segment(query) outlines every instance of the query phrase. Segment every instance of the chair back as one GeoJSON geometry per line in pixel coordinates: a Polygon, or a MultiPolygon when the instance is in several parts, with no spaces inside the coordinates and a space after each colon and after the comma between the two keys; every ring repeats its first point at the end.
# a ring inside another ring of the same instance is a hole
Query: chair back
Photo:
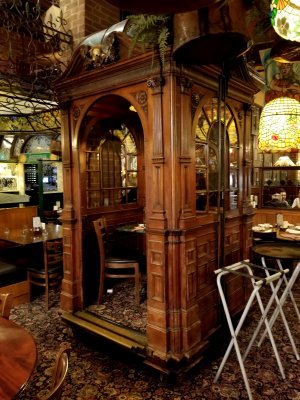
{"type": "Polygon", "coordinates": [[[51,240],[47,240],[43,241],[43,257],[44,263],[39,263],[33,266],[29,266],[27,269],[28,293],[28,299],[30,303],[32,294],[32,286],[37,286],[45,288],[45,297],[46,309],[50,308],[49,307],[49,289],[52,287],[59,287],[63,278],[63,244],[62,239],[55,239],[51,240]]]}
{"type": "Polygon", "coordinates": [[[69,345],[62,345],[57,355],[54,370],[52,376],[51,389],[47,396],[42,398],[41,400],[57,400],[61,399],[63,389],[63,385],[65,381],[67,374],[69,365],[70,347],[69,345]]]}
{"type": "Polygon", "coordinates": [[[113,243],[113,236],[109,237],[109,233],[107,229],[105,218],[101,217],[93,222],[98,242],[100,261],[100,277],[98,296],[98,304],[102,303],[104,290],[104,281],[106,278],[113,279],[134,279],[135,283],[135,290],[136,304],[139,305],[139,293],[140,281],[139,264],[136,259],[112,254],[112,249],[110,248],[113,243]]]}
{"type": "Polygon", "coordinates": [[[0,296],[0,315],[4,318],[9,319],[10,313],[13,303],[14,297],[12,293],[1,293],[0,296]]]}
{"type": "Polygon", "coordinates": [[[63,244],[61,239],[57,239],[59,240],[47,240],[43,242],[44,250],[44,262],[45,270],[46,274],[51,267],[56,267],[63,264],[63,244]]]}
{"type": "Polygon", "coordinates": [[[99,255],[101,260],[101,264],[105,262],[105,259],[107,255],[106,242],[107,232],[107,228],[106,219],[102,217],[98,219],[93,221],[94,227],[96,234],[98,243],[99,251],[99,255]]]}

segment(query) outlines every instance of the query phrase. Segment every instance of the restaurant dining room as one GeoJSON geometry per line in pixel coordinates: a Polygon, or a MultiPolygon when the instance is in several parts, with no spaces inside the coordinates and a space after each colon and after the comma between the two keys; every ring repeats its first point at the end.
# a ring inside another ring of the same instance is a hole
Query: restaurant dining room
{"type": "Polygon", "coordinates": [[[204,399],[297,399],[300,395],[298,378],[299,350],[300,195],[300,84],[299,36],[287,36],[297,25],[293,18],[300,8],[292,2],[233,0],[155,1],[141,3],[135,0],[1,0],[1,26],[4,40],[0,40],[0,400],[52,399],[85,400],[107,399],[204,399]]]}

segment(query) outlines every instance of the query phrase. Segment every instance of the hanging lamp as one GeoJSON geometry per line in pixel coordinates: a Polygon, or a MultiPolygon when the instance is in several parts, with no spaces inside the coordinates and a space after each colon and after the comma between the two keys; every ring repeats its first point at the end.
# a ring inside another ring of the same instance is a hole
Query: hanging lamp
{"type": "Polygon", "coordinates": [[[300,147],[300,104],[296,99],[285,97],[279,97],[267,103],[263,109],[259,122],[258,141],[258,148],[264,152],[294,152],[299,151],[300,147]]]}
{"type": "Polygon", "coordinates": [[[274,29],[278,35],[287,40],[295,41],[300,42],[300,0],[271,0],[271,23],[274,29]]]}

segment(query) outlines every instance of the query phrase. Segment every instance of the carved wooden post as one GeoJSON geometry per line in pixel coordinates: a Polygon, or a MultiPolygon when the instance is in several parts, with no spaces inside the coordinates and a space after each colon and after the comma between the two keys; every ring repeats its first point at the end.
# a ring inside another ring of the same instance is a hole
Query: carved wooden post
{"type": "Polygon", "coordinates": [[[152,122],[152,195],[148,198],[149,216],[147,232],[148,312],[148,323],[147,327],[148,349],[152,356],[153,360],[163,360],[167,363],[171,360],[180,362],[200,345],[198,306],[196,302],[196,241],[187,242],[183,232],[179,227],[181,219],[191,218],[195,216],[195,205],[191,204],[192,192],[195,182],[195,174],[192,170],[192,155],[194,139],[192,138],[191,121],[192,116],[191,105],[191,80],[170,75],[162,92],[162,80],[151,79],[147,84],[152,90],[152,95],[149,101],[150,106],[149,119],[153,115],[152,122]]]}
{"type": "Polygon", "coordinates": [[[67,311],[73,311],[77,309],[79,304],[82,304],[82,300],[80,294],[81,287],[79,278],[81,268],[79,253],[81,246],[76,245],[78,242],[78,237],[76,237],[76,222],[75,213],[73,205],[73,193],[74,195],[72,176],[73,161],[72,146],[72,133],[75,129],[77,119],[80,115],[73,111],[73,118],[69,119],[68,110],[63,110],[62,117],[62,153],[63,169],[64,191],[64,207],[61,219],[63,227],[64,261],[64,275],[62,283],[61,298],[61,309],[67,311]]]}

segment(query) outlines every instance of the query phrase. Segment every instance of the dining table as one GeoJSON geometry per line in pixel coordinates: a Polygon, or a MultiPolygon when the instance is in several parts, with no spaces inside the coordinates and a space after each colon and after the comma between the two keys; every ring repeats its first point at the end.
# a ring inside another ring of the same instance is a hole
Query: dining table
{"type": "Polygon", "coordinates": [[[137,233],[144,234],[146,230],[146,228],[145,224],[128,224],[124,225],[120,225],[115,229],[119,232],[132,233],[137,233]]]}
{"type": "Polygon", "coordinates": [[[53,240],[62,238],[62,225],[49,223],[44,225],[46,226],[43,229],[35,230],[26,226],[21,227],[12,229],[4,229],[0,230],[0,240],[7,242],[8,246],[13,243],[17,245],[26,245],[34,243],[42,242],[46,240],[53,240]]]}
{"type": "Polygon", "coordinates": [[[43,261],[45,256],[44,252],[45,246],[43,246],[44,241],[58,240],[62,240],[62,226],[58,224],[50,224],[45,224],[44,228],[38,231],[23,225],[23,227],[6,230],[0,229],[0,249],[1,259],[6,259],[4,261],[16,263],[20,269],[26,270],[27,266],[33,266],[40,265],[43,261]]]}
{"type": "Polygon", "coordinates": [[[11,320],[0,317],[0,400],[11,400],[25,388],[27,383],[34,372],[37,360],[37,345],[32,335],[25,329],[11,320]]]}
{"type": "Polygon", "coordinates": [[[118,243],[118,249],[123,249],[126,253],[128,250],[139,258],[141,264],[146,264],[146,225],[143,223],[136,223],[134,224],[123,224],[116,227],[116,231],[120,234],[120,240],[118,243]],[[124,242],[124,237],[126,239],[124,242]]]}

